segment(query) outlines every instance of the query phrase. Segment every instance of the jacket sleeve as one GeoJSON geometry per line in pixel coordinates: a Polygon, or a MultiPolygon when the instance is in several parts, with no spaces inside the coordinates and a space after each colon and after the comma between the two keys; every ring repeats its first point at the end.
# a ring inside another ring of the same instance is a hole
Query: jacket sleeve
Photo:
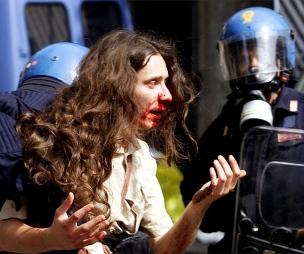
{"type": "Polygon", "coordinates": [[[18,99],[18,97],[12,93],[4,92],[0,92],[0,112],[1,112],[9,116],[13,119],[17,119],[15,118],[20,114],[20,110],[18,104],[19,104],[18,99]]]}
{"type": "Polygon", "coordinates": [[[20,193],[22,192],[21,173],[23,167],[22,156],[22,146],[19,138],[16,132],[15,127],[16,121],[6,114],[0,111],[0,208],[4,204],[5,200],[9,199],[15,201],[17,211],[21,206],[20,193]]]}

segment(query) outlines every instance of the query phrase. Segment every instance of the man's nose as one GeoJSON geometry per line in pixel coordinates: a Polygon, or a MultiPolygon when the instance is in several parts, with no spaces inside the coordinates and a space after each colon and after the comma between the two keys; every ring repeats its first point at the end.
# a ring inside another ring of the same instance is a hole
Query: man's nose
{"type": "Polygon", "coordinates": [[[257,58],[258,57],[251,57],[250,59],[250,63],[248,67],[249,73],[253,73],[252,74],[259,72],[259,62],[257,58]]]}
{"type": "Polygon", "coordinates": [[[251,56],[250,59],[250,65],[253,66],[258,66],[259,64],[258,58],[255,56],[251,56]]]}

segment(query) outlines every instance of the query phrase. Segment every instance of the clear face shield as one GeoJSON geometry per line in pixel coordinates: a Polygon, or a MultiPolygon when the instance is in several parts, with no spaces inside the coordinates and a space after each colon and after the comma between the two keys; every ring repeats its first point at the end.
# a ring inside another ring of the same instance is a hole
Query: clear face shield
{"type": "Polygon", "coordinates": [[[258,36],[254,38],[248,39],[248,35],[237,36],[237,38],[230,37],[230,38],[220,41],[219,44],[220,64],[222,69],[224,78],[227,80],[241,80],[243,84],[249,85],[256,85],[270,82],[279,72],[291,69],[292,67],[288,62],[286,40],[289,37],[282,36],[281,32],[279,36],[269,33],[264,33],[263,36],[258,36]]]}

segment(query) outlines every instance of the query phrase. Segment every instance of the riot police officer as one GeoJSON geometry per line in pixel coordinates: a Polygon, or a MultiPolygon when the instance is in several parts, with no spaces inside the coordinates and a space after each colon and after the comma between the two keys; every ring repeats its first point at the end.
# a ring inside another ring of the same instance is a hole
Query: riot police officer
{"type": "Polygon", "coordinates": [[[0,170],[0,219],[4,219],[13,217],[16,218],[24,219],[25,215],[25,211],[22,207],[21,200],[24,188],[21,174],[23,166],[22,159],[22,146],[19,138],[15,130],[16,120],[20,114],[31,110],[40,111],[44,110],[47,105],[54,100],[57,91],[70,84],[77,75],[77,69],[80,62],[87,53],[89,48],[74,43],[66,42],[59,42],[48,46],[40,50],[31,57],[21,73],[17,90],[12,92],[0,92],[0,99],[0,170]]]}
{"type": "MultiPolygon", "coordinates": [[[[213,158],[218,154],[226,155],[231,154],[239,156],[241,142],[244,134],[251,127],[260,125],[304,129],[304,95],[293,89],[294,81],[292,77],[292,72],[295,62],[295,42],[294,35],[286,20],[279,14],[271,9],[260,7],[251,7],[239,11],[232,15],[226,22],[223,27],[218,44],[220,63],[224,78],[229,81],[232,92],[218,117],[211,124],[203,134],[199,141],[199,151],[184,169],[184,179],[181,184],[181,191],[185,205],[189,202],[198,186],[209,177],[207,169],[212,165],[213,158]]],[[[214,245],[209,246],[209,253],[228,253],[231,249],[235,200],[235,193],[231,193],[222,199],[214,203],[207,212],[206,218],[200,227],[203,232],[212,232],[221,231],[225,233],[224,239],[214,245]],[[221,215],[223,210],[227,212],[225,218],[221,215]]]]}

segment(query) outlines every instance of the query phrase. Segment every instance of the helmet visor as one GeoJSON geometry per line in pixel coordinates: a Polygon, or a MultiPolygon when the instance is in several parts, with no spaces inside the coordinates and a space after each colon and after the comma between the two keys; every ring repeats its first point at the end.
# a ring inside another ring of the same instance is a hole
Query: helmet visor
{"type": "Polygon", "coordinates": [[[224,78],[227,80],[234,80],[246,77],[247,83],[258,84],[269,82],[279,72],[293,68],[288,62],[287,49],[285,38],[284,36],[278,36],[272,35],[259,37],[248,39],[248,35],[237,36],[238,41],[233,38],[229,38],[219,42],[220,63],[223,73],[224,78]]]}

